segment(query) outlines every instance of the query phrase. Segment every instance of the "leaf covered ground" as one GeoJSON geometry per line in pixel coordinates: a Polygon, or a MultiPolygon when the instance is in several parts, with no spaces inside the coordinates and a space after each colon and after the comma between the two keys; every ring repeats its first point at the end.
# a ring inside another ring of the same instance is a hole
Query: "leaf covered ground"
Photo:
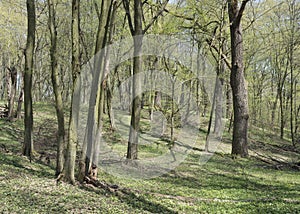
{"type": "Polygon", "coordinates": [[[54,177],[55,155],[55,111],[52,105],[35,105],[35,134],[36,150],[35,159],[31,162],[20,154],[22,146],[22,121],[8,122],[3,119],[0,120],[0,213],[7,213],[156,213],[299,213],[300,207],[300,190],[299,151],[289,147],[290,142],[279,140],[272,135],[266,137],[262,131],[253,127],[250,136],[250,158],[233,160],[229,154],[230,150],[230,139],[225,136],[223,142],[218,149],[217,153],[204,165],[199,164],[200,151],[194,150],[177,168],[162,176],[146,180],[128,179],[114,176],[101,171],[99,175],[99,180],[119,188],[114,192],[103,189],[81,184],[74,186],[62,183],[57,184],[54,177]]]}

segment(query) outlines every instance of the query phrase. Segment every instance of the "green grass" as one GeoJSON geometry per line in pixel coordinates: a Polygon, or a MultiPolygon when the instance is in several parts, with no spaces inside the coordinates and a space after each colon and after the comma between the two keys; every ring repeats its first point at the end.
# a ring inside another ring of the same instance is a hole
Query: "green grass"
{"type": "MultiPolygon", "coordinates": [[[[20,155],[22,146],[23,126],[21,121],[11,123],[0,119],[0,213],[153,213],[299,213],[300,207],[300,171],[293,167],[299,162],[299,150],[290,148],[290,142],[278,139],[275,135],[265,136],[261,130],[252,126],[250,134],[250,158],[233,160],[229,154],[230,150],[230,135],[226,133],[217,153],[205,164],[200,164],[201,152],[197,151],[192,151],[185,160],[177,168],[162,176],[146,180],[139,180],[116,177],[100,170],[99,179],[111,184],[119,185],[119,191],[112,193],[102,189],[81,185],[73,186],[62,183],[57,184],[54,178],[56,121],[54,106],[45,104],[37,104],[35,108],[35,126],[34,131],[35,148],[38,155],[32,162],[20,155]],[[277,163],[267,159],[270,163],[265,162],[257,154],[279,158],[291,164],[277,163]],[[42,155],[50,158],[51,162],[47,163],[42,155]]],[[[104,137],[118,151],[123,152],[127,145],[126,141],[115,133],[111,133],[106,122],[104,137]]],[[[152,144],[140,146],[141,158],[155,155],[166,151],[163,144],[152,144]]],[[[204,144],[198,141],[195,146],[201,148],[204,144]]],[[[201,132],[200,140],[204,138],[206,132],[201,132]]]]}

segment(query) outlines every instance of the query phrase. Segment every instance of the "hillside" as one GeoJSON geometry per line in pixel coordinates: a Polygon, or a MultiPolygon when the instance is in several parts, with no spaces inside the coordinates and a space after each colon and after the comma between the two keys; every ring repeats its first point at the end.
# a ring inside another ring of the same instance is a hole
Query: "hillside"
{"type": "Polygon", "coordinates": [[[250,152],[251,156],[247,159],[241,159],[233,160],[229,154],[230,150],[229,140],[226,133],[217,151],[206,164],[199,164],[200,151],[193,150],[185,160],[175,169],[160,177],[144,180],[138,180],[112,176],[101,170],[99,178],[104,188],[81,184],[74,186],[62,183],[57,183],[54,177],[55,169],[55,126],[54,107],[48,104],[39,104],[35,106],[35,159],[30,162],[27,158],[20,156],[22,137],[22,121],[10,122],[0,119],[0,193],[1,197],[0,204],[0,213],[297,213],[300,209],[300,189],[299,152],[289,146],[289,142],[278,140],[274,135],[266,133],[252,126],[250,137],[250,152]]]}

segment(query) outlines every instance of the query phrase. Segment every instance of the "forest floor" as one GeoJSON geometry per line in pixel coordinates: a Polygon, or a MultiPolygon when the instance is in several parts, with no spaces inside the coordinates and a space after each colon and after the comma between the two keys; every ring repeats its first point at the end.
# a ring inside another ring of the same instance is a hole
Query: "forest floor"
{"type": "MultiPolygon", "coordinates": [[[[174,169],[161,176],[149,179],[133,179],[115,176],[101,170],[99,174],[99,180],[104,183],[113,187],[114,191],[81,184],[74,186],[63,183],[57,183],[54,177],[55,169],[55,139],[56,122],[54,106],[49,104],[35,104],[34,109],[35,127],[34,131],[35,157],[31,162],[26,158],[21,156],[23,129],[22,121],[9,122],[4,119],[0,119],[0,213],[139,213],[300,213],[300,150],[292,147],[290,141],[279,139],[273,132],[250,126],[249,141],[250,158],[232,159],[230,155],[230,133],[224,133],[223,139],[213,156],[204,164],[199,164],[203,147],[201,143],[205,137],[205,130],[201,135],[186,159],[174,169]]],[[[145,144],[141,150],[141,155],[146,157],[149,153],[154,153],[164,146],[149,149],[145,144]]],[[[105,141],[121,141],[117,137],[106,129],[105,141]]],[[[117,142],[113,142],[116,149],[122,151],[126,145],[120,146],[117,142]]]]}

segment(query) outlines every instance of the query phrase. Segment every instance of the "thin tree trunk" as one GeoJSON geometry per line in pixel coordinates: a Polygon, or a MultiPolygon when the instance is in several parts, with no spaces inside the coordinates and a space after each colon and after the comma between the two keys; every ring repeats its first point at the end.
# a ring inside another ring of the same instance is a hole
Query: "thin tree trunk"
{"type": "Polygon", "coordinates": [[[290,87],[290,92],[291,96],[290,101],[290,126],[291,140],[294,147],[296,146],[296,142],[294,130],[294,84],[295,80],[294,79],[294,57],[295,31],[296,14],[295,9],[296,11],[295,4],[295,0],[294,0],[289,3],[289,10],[291,14],[290,20],[291,32],[290,36],[291,35],[289,43],[289,55],[290,75],[291,80],[290,87]]]}
{"type": "Polygon", "coordinates": [[[15,115],[14,110],[14,105],[16,93],[17,79],[17,71],[15,66],[10,67],[12,68],[8,68],[9,72],[9,78],[10,82],[9,87],[10,85],[8,92],[9,90],[8,96],[9,100],[8,107],[8,118],[11,122],[13,120],[15,115]]]}
{"type": "Polygon", "coordinates": [[[58,127],[58,132],[56,141],[57,143],[57,149],[56,170],[56,176],[58,176],[63,171],[64,155],[63,157],[64,148],[65,136],[64,115],[62,94],[61,89],[59,83],[59,77],[57,59],[57,32],[55,12],[54,5],[54,1],[52,0],[48,0],[47,3],[48,3],[49,19],[49,26],[51,42],[50,54],[51,60],[51,76],[53,88],[55,96],[55,102],[56,112],[58,127]]]}
{"type": "Polygon", "coordinates": [[[129,136],[127,154],[127,159],[138,159],[138,135],[140,126],[139,124],[140,120],[141,104],[141,98],[140,94],[141,88],[141,81],[138,74],[142,71],[142,58],[141,56],[142,52],[143,28],[142,21],[143,17],[142,6],[142,2],[139,0],[134,0],[134,24],[135,28],[133,34],[132,33],[134,44],[133,72],[132,95],[132,100],[131,119],[129,136]]]}
{"type": "Polygon", "coordinates": [[[110,15],[111,7],[111,1],[101,0],[101,12],[99,15],[99,19],[95,51],[94,71],[93,76],[92,89],[89,101],[89,109],[87,126],[87,138],[85,139],[83,144],[80,162],[80,168],[79,181],[81,182],[84,180],[85,176],[89,176],[96,179],[98,167],[98,156],[102,124],[101,120],[103,111],[103,101],[104,97],[103,86],[103,80],[104,76],[103,71],[103,64],[105,57],[105,53],[104,48],[106,44],[108,33],[110,15]]]}
{"type": "Polygon", "coordinates": [[[139,125],[140,120],[141,104],[140,90],[141,88],[141,81],[138,75],[142,69],[142,60],[141,56],[142,50],[142,42],[143,36],[135,36],[134,39],[134,56],[135,56],[133,60],[133,76],[132,93],[133,103],[132,101],[131,117],[130,130],[128,143],[127,158],[130,159],[137,159],[138,155],[138,134],[140,126],[139,125]]]}
{"type": "Polygon", "coordinates": [[[72,75],[73,85],[71,103],[72,103],[70,115],[69,126],[69,136],[67,144],[63,173],[64,179],[65,181],[74,185],[75,183],[75,163],[76,157],[77,135],[78,111],[78,100],[80,101],[79,95],[80,93],[77,86],[77,82],[80,81],[78,77],[80,72],[80,17],[79,13],[80,9],[80,0],[72,0],[72,25],[71,29],[72,43],[72,75]]]}
{"type": "MultiPolygon", "coordinates": [[[[175,103],[174,105],[175,99],[175,87],[176,77],[174,74],[171,78],[172,85],[171,90],[172,90],[171,93],[171,114],[170,119],[171,119],[170,123],[171,121],[170,127],[171,125],[170,129],[171,133],[170,132],[171,143],[172,145],[171,146],[175,145],[174,144],[175,136],[174,138],[175,121],[175,103]]],[[[183,89],[183,86],[182,87],[183,89]]]]}
{"type": "Polygon", "coordinates": [[[106,86],[107,100],[107,106],[109,119],[110,123],[110,127],[112,131],[116,130],[116,127],[114,115],[114,111],[112,105],[112,90],[110,81],[110,77],[109,79],[108,77],[106,86]]]}
{"type": "Polygon", "coordinates": [[[209,150],[209,138],[211,131],[212,122],[213,118],[213,113],[215,112],[216,98],[217,89],[218,79],[218,75],[216,78],[214,93],[213,98],[213,102],[211,108],[209,121],[207,134],[206,134],[205,151],[206,152],[210,151],[209,150]]]}
{"type": "MultiPolygon", "coordinates": [[[[19,119],[21,118],[22,114],[21,115],[22,106],[24,99],[24,82],[25,81],[21,80],[20,92],[18,100],[17,110],[16,113],[16,118],[19,119]]],[[[23,78],[25,77],[22,74],[23,78]]]]}
{"type": "Polygon", "coordinates": [[[188,83],[189,84],[188,89],[187,105],[187,108],[185,112],[184,119],[185,124],[188,120],[190,113],[191,99],[192,89],[193,91],[192,86],[192,80],[189,80],[188,83]]]}
{"type": "Polygon", "coordinates": [[[275,115],[278,101],[279,94],[277,91],[276,95],[275,100],[273,103],[272,110],[271,123],[272,127],[273,127],[275,119],[275,115]]]}
{"type": "Polygon", "coordinates": [[[284,117],[285,119],[284,110],[283,101],[282,88],[279,95],[280,112],[280,138],[283,139],[284,137],[284,133],[285,121],[284,117]]]}
{"type": "MultiPolygon", "coordinates": [[[[108,74],[109,72],[110,58],[110,48],[109,46],[107,51],[106,58],[106,63],[105,67],[106,79],[106,94],[107,100],[106,100],[108,116],[109,116],[110,126],[111,130],[116,130],[114,115],[112,104],[112,92],[111,79],[108,74]]],[[[111,43],[113,39],[113,36],[115,32],[115,20],[117,9],[117,1],[115,1],[111,12],[111,16],[110,25],[108,42],[111,43]]]]}
{"type": "Polygon", "coordinates": [[[27,16],[28,20],[27,41],[25,53],[25,61],[24,84],[24,111],[25,109],[24,124],[25,128],[24,139],[23,155],[24,155],[32,159],[33,151],[33,138],[32,140],[33,132],[33,119],[32,96],[32,83],[33,63],[33,59],[35,44],[35,31],[36,25],[35,4],[35,0],[27,0],[26,5],[27,3],[27,16]]]}
{"type": "Polygon", "coordinates": [[[123,4],[125,8],[126,14],[134,44],[133,70],[132,97],[131,121],[130,126],[128,145],[127,154],[127,159],[138,159],[138,135],[140,127],[139,122],[140,124],[141,102],[141,94],[140,96],[141,88],[141,82],[140,78],[138,74],[142,71],[142,48],[143,38],[145,33],[153,24],[158,17],[163,13],[168,2],[168,0],[161,4],[161,8],[159,12],[155,15],[150,23],[143,30],[143,19],[144,19],[142,6],[143,2],[139,0],[134,0],[134,23],[132,23],[132,19],[130,13],[130,7],[129,0],[123,0],[123,4]]]}
{"type": "Polygon", "coordinates": [[[214,133],[218,138],[221,137],[222,122],[223,112],[223,84],[222,79],[221,81],[219,77],[216,82],[216,86],[215,101],[215,116],[214,133]]]}

